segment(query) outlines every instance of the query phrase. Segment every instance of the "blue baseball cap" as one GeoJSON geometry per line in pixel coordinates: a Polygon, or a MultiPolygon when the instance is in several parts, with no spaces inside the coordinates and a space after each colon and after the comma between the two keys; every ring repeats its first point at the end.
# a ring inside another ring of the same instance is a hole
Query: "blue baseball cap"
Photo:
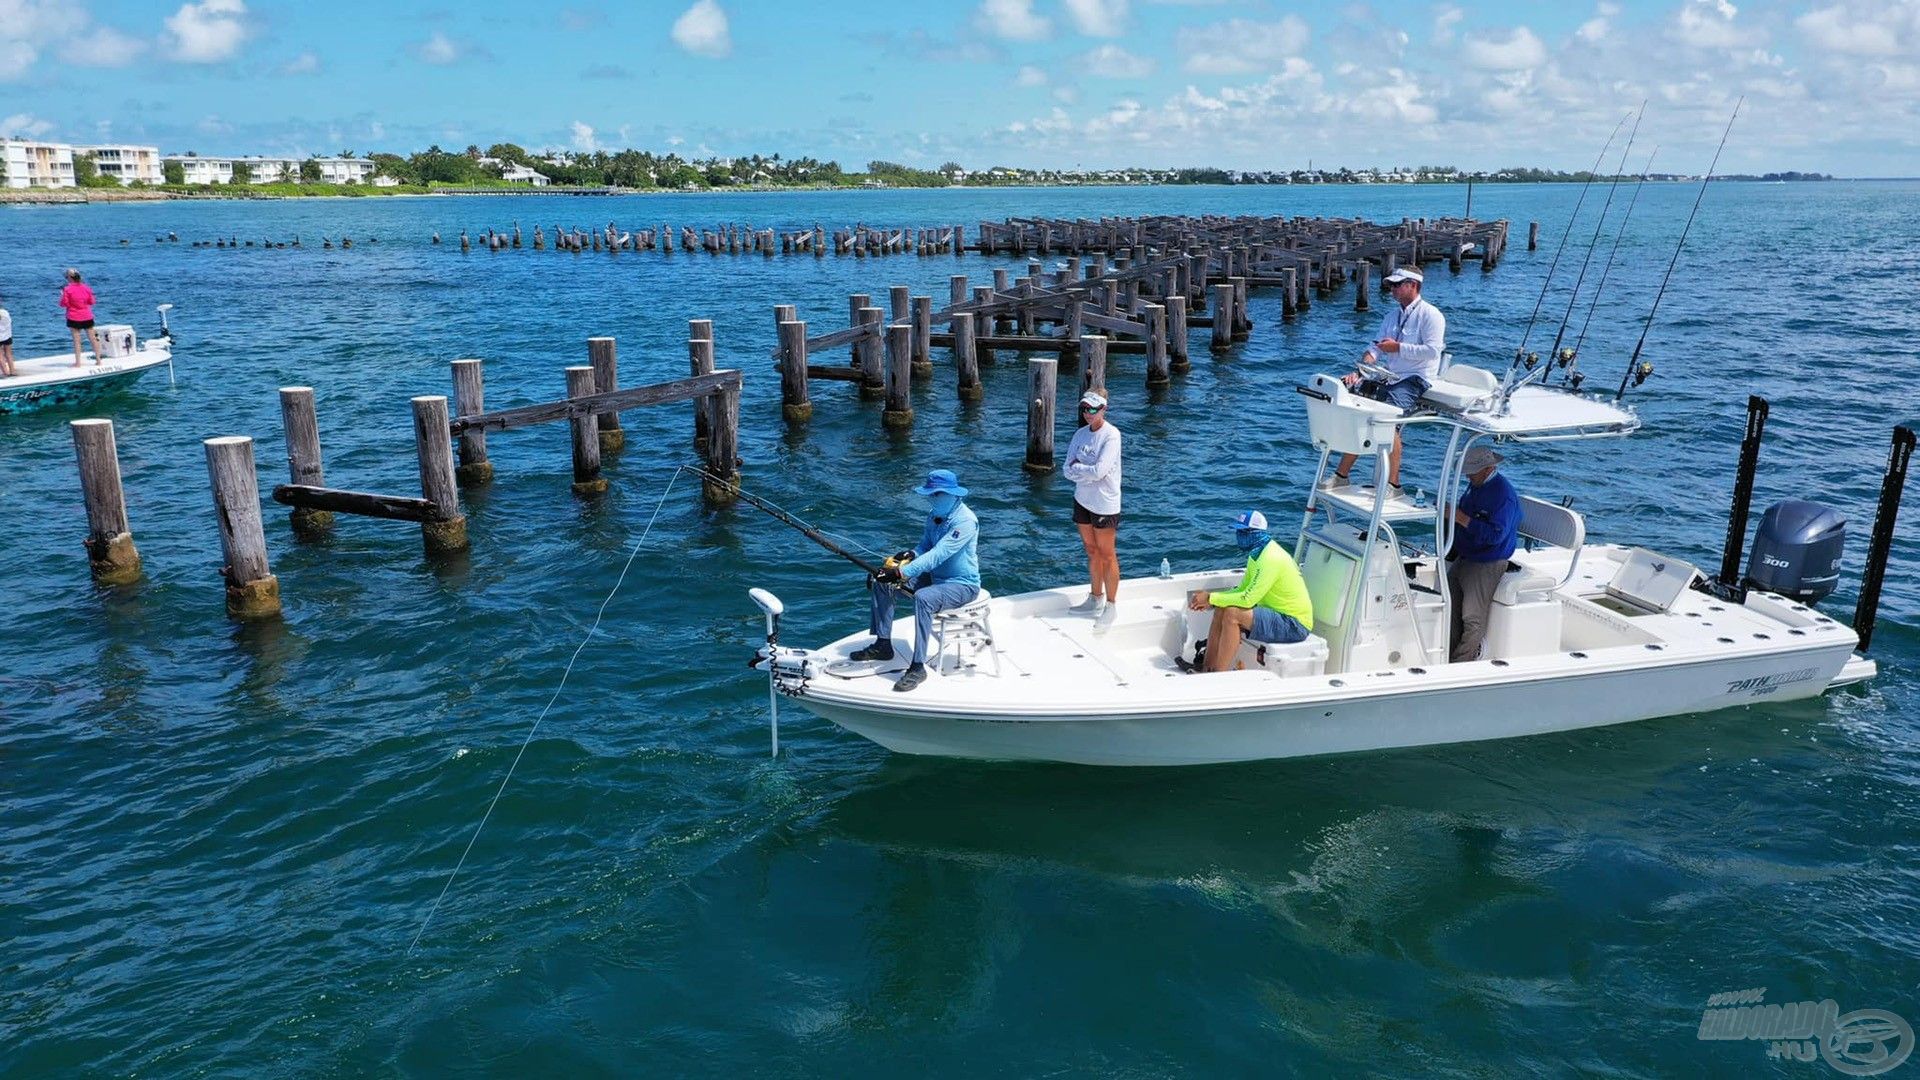
{"type": "Polygon", "coordinates": [[[1268,527],[1267,521],[1261,512],[1249,509],[1241,512],[1233,519],[1233,527],[1236,531],[1245,530],[1265,531],[1268,527]]]}
{"type": "Polygon", "coordinates": [[[929,473],[926,482],[914,490],[915,495],[929,496],[939,493],[948,493],[960,498],[967,496],[969,490],[960,484],[954,471],[943,469],[936,469],[929,473]]]}

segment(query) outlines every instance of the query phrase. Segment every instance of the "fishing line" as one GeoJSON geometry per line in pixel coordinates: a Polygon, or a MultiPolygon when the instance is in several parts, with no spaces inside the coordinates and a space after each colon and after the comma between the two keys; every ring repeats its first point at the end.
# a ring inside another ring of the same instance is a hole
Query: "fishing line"
{"type": "Polygon", "coordinates": [[[608,606],[621,587],[633,562],[647,539],[680,473],[691,468],[683,465],[676,468],[639,538],[635,543],[612,588],[600,605],[591,625],[569,659],[554,692],[532,725],[455,866],[408,947],[406,957],[410,958],[467,859],[541,724],[557,702],[579,657],[598,629],[608,606]]]}
{"type": "Polygon", "coordinates": [[[1510,363],[1506,378],[1510,380],[1516,367],[1525,353],[1526,345],[1548,290],[1558,262],[1570,236],[1571,230],[1593,180],[1620,127],[1625,125],[1627,117],[1623,115],[1601,150],[1582,188],[1574,209],[1569,218],[1561,240],[1550,263],[1548,272],[1520,345],[1510,363]]]}
{"type": "Polygon", "coordinates": [[[1659,149],[1657,145],[1647,159],[1622,218],[1606,263],[1573,348],[1573,358],[1568,367],[1565,380],[1577,390],[1580,377],[1576,377],[1581,348],[1599,299],[1607,282],[1627,225],[1659,149]]]}
{"type": "Polygon", "coordinates": [[[1616,394],[1616,402],[1622,398],[1629,381],[1633,378],[1656,311],[1667,287],[1693,222],[1724,147],[1744,100],[1743,94],[1736,102],[1706,174],[1702,178],[1700,188],[1675,248],[1672,258],[1651,306],[1641,335],[1630,358],[1616,394]]]}
{"type": "Polygon", "coordinates": [[[1584,258],[1559,329],[1549,353],[1548,370],[1561,360],[1559,350],[1586,273],[1604,227],[1604,223],[1621,177],[1623,168],[1637,136],[1637,129],[1643,116],[1646,102],[1644,98],[1616,169],[1586,254],[1584,258]]]}

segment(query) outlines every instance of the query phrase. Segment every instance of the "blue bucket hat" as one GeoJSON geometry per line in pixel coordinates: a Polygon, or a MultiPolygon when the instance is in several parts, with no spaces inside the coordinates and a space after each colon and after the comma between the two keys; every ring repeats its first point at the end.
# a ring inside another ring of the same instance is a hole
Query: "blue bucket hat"
{"type": "Polygon", "coordinates": [[[929,473],[926,482],[914,490],[915,495],[929,496],[939,493],[948,493],[962,499],[968,495],[968,489],[960,485],[955,472],[945,469],[936,469],[929,473]]]}

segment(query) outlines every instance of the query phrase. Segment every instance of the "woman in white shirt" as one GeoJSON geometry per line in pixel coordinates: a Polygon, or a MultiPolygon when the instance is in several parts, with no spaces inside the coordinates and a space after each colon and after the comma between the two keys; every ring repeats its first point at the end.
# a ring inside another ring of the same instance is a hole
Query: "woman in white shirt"
{"type": "Polygon", "coordinates": [[[1064,475],[1075,482],[1073,517],[1089,560],[1090,597],[1070,610],[1109,620],[1113,617],[1120,572],[1115,545],[1121,510],[1121,432],[1106,419],[1107,399],[1096,389],[1090,388],[1080,399],[1081,426],[1071,439],[1063,468],[1064,475]]]}

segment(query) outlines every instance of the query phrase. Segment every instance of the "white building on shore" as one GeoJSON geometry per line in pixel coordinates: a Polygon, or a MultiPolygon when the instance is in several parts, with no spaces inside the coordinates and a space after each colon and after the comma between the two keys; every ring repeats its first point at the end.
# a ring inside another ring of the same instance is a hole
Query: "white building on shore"
{"type": "Polygon", "coordinates": [[[100,176],[115,179],[124,186],[137,181],[149,184],[163,183],[160,149],[156,146],[113,144],[74,146],[73,153],[91,155],[100,176]]]}
{"type": "Polygon", "coordinates": [[[332,157],[320,157],[311,159],[319,165],[321,182],[335,184],[360,184],[369,182],[372,178],[376,167],[372,161],[358,158],[332,157]]]}
{"type": "Polygon", "coordinates": [[[9,139],[0,139],[0,161],[4,161],[5,187],[20,189],[32,187],[69,188],[76,186],[73,162],[74,148],[68,144],[9,139]]]}

